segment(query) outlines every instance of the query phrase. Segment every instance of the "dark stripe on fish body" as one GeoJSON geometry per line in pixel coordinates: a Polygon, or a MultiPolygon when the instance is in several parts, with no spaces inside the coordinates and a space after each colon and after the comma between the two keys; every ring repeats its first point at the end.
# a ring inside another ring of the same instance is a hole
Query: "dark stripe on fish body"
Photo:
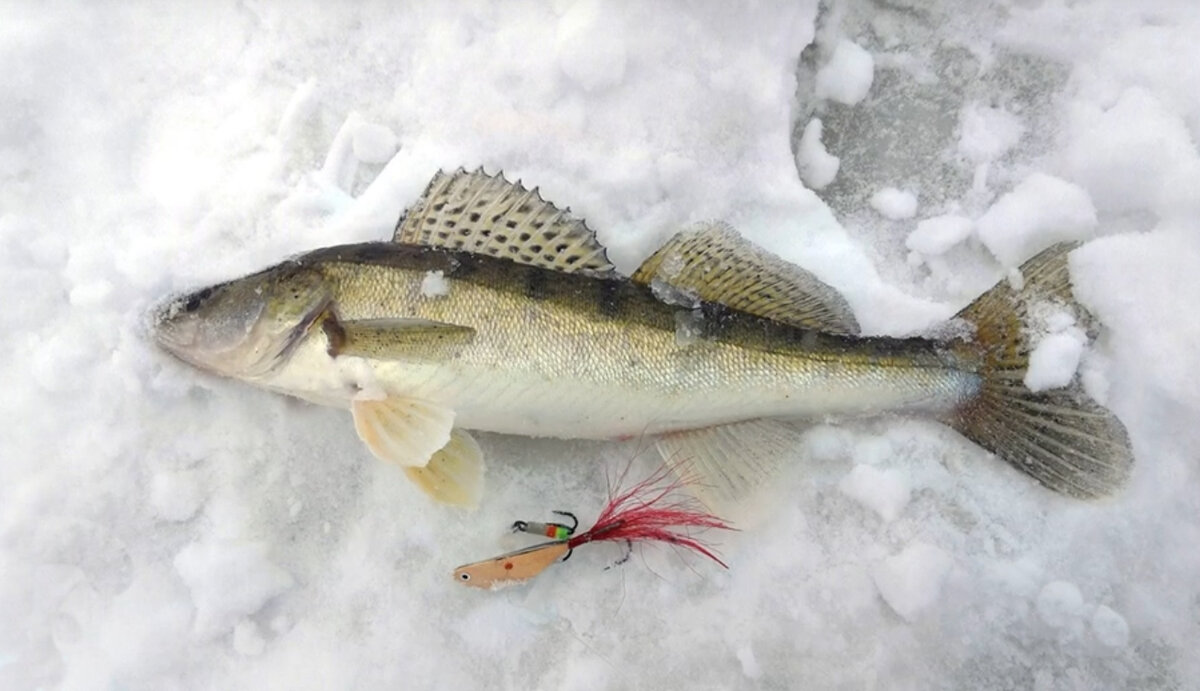
{"type": "Polygon", "coordinates": [[[531,299],[541,301],[547,297],[547,280],[545,272],[535,267],[525,267],[525,295],[531,299]]]}
{"type": "Polygon", "coordinates": [[[613,280],[597,280],[596,285],[596,292],[595,296],[599,312],[603,315],[613,319],[620,316],[622,303],[621,298],[621,283],[613,280]]]}

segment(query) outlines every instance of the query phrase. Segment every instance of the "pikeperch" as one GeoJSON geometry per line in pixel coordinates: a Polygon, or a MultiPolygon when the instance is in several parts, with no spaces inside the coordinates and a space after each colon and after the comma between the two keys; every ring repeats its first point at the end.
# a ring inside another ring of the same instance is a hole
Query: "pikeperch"
{"type": "Polygon", "coordinates": [[[711,225],[678,233],[628,278],[615,271],[595,235],[583,222],[501,175],[461,171],[436,175],[421,198],[401,216],[392,241],[321,248],[251,275],[170,300],[156,315],[155,338],[168,351],[196,367],[325,405],[351,409],[356,431],[376,457],[399,464],[422,489],[444,502],[473,506],[482,494],[482,452],[465,429],[550,437],[602,439],[652,434],[666,461],[685,459],[706,501],[735,500],[768,482],[797,437],[790,420],[902,410],[935,417],[1054,490],[1082,498],[1110,494],[1127,478],[1133,460],[1127,433],[1115,416],[1086,397],[1078,378],[1064,388],[1033,392],[1023,384],[1039,315],[1046,305],[1071,312],[1085,325],[1087,316],[1071,296],[1066,245],[1052,246],[1023,265],[1020,290],[1004,280],[957,315],[974,328],[973,337],[946,339],[862,337],[845,300],[815,276],[747,242],[727,226],[711,225]]]}

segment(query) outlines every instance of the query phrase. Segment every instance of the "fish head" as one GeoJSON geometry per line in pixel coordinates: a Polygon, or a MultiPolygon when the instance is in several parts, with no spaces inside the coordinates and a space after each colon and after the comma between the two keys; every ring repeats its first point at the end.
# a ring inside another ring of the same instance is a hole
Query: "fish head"
{"type": "Polygon", "coordinates": [[[210,286],[169,300],[158,308],[153,319],[154,338],[159,345],[180,359],[201,369],[230,377],[252,379],[269,373],[282,362],[330,305],[330,292],[322,274],[315,269],[295,262],[289,262],[255,274],[231,281],[210,286]]]}

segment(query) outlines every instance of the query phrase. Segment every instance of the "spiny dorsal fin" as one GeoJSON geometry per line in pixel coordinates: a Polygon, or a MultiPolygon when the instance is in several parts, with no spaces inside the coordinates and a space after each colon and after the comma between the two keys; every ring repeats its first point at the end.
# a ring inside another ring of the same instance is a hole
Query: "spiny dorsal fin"
{"type": "Polygon", "coordinates": [[[859,327],[846,301],[832,288],[801,268],[791,264],[745,240],[730,226],[718,223],[679,232],[642,264],[632,276],[634,282],[648,286],[658,282],[701,300],[720,303],[745,312],[795,326],[836,334],[857,335],[859,327]]]}
{"type": "Polygon", "coordinates": [[[611,274],[616,271],[607,258],[605,249],[584,222],[541,198],[537,188],[528,191],[520,182],[510,183],[500,174],[489,176],[481,168],[469,173],[462,169],[449,176],[440,170],[431,181],[424,194],[399,220],[393,240],[398,243],[435,247],[503,258],[519,263],[546,268],[566,273],[611,274]]]}

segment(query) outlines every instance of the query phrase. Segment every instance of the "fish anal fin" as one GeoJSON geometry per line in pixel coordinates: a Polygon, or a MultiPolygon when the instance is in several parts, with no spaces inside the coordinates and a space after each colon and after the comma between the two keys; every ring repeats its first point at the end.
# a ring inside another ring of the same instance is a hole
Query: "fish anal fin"
{"type": "Polygon", "coordinates": [[[399,220],[393,240],[398,243],[426,246],[503,258],[518,263],[564,272],[603,276],[615,274],[615,269],[607,258],[605,248],[582,220],[542,199],[537,189],[529,190],[519,182],[511,183],[500,174],[488,175],[480,168],[472,173],[461,169],[450,175],[439,171],[430,182],[424,194],[399,220]]]}
{"type": "Polygon", "coordinates": [[[377,400],[353,400],[351,406],[355,429],[359,436],[376,457],[406,468],[425,466],[433,455],[451,440],[454,412],[441,406],[421,400],[392,396],[377,400]]]}
{"type": "Polygon", "coordinates": [[[449,358],[456,355],[474,340],[476,331],[470,327],[419,319],[374,319],[342,321],[329,316],[324,319],[323,328],[328,340],[328,349],[331,356],[356,356],[384,360],[416,357],[449,358]]]}
{"type": "Polygon", "coordinates": [[[860,330],[851,308],[840,294],[808,271],[789,263],[742,238],[738,232],[726,224],[715,223],[679,232],[645,261],[631,277],[634,282],[648,286],[660,284],[703,301],[720,303],[741,311],[791,325],[835,334],[856,335],[860,330]]]}
{"type": "Polygon", "coordinates": [[[656,445],[665,462],[706,506],[712,512],[725,517],[736,517],[742,525],[755,518],[748,514],[764,490],[776,483],[784,473],[785,459],[799,450],[801,438],[800,432],[783,422],[765,418],[664,434],[656,438],[656,445]]]}
{"type": "Polygon", "coordinates": [[[980,363],[981,393],[955,410],[950,424],[962,434],[1055,491],[1080,498],[1094,498],[1112,494],[1126,481],[1134,461],[1129,437],[1121,421],[1087,395],[1077,374],[1066,387],[1033,392],[1024,383],[1033,344],[1028,326],[1033,311],[1048,302],[1067,307],[1086,323],[1088,315],[1072,296],[1067,258],[1075,244],[1059,244],[1046,249],[1021,266],[1023,285],[1018,289],[1003,280],[957,315],[975,326],[975,343],[965,345],[980,363]]]}
{"type": "Polygon", "coordinates": [[[405,472],[409,479],[424,492],[441,503],[467,508],[476,508],[482,496],[485,466],[481,449],[468,432],[456,428],[451,432],[449,441],[432,455],[427,464],[422,467],[405,467],[405,472]]]}

